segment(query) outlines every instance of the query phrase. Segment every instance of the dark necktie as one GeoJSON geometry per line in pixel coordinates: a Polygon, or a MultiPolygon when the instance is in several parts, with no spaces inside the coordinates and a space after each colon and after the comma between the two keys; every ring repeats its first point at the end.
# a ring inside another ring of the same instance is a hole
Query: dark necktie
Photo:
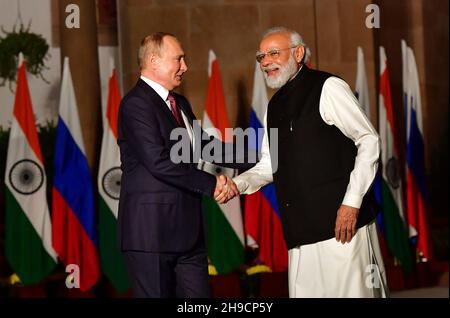
{"type": "Polygon", "coordinates": [[[176,103],[175,96],[170,93],[169,92],[168,98],[170,105],[171,110],[176,120],[181,127],[185,127],[185,125],[182,117],[181,112],[176,103]]]}

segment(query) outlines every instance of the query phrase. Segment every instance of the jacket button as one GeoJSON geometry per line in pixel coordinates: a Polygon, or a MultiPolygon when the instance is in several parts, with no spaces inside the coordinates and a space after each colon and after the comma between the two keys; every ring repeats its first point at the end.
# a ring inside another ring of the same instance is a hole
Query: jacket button
{"type": "Polygon", "coordinates": [[[284,205],[288,208],[290,207],[290,203],[288,202],[284,205]]]}

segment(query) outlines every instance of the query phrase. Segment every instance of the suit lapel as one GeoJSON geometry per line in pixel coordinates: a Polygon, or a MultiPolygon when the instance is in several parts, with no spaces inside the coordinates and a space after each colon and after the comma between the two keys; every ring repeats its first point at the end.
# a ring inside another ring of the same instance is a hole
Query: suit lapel
{"type": "Polygon", "coordinates": [[[193,127],[193,121],[195,118],[195,117],[190,110],[190,107],[183,102],[183,100],[178,97],[178,94],[174,94],[176,101],[177,104],[179,108],[182,112],[187,118],[191,127],[193,127]]]}
{"type": "MultiPolygon", "coordinates": [[[[148,99],[150,104],[154,105],[154,107],[161,108],[166,117],[168,118],[171,123],[171,129],[178,128],[180,127],[174,116],[168,106],[156,92],[156,91],[141,79],[139,79],[136,85],[143,93],[148,99]]],[[[180,110],[184,113],[187,118],[192,129],[192,133],[194,134],[193,125],[193,120],[195,119],[195,115],[191,110],[190,106],[185,103],[183,98],[180,98],[175,92],[174,96],[177,104],[180,110]]],[[[190,143],[190,157],[193,158],[193,139],[190,143]]],[[[196,136],[192,135],[192,139],[196,136]]]]}
{"type": "Polygon", "coordinates": [[[171,111],[167,105],[151,86],[150,86],[141,79],[139,79],[137,83],[137,87],[138,85],[145,93],[149,98],[151,103],[162,110],[171,122],[174,127],[178,127],[178,124],[174,116],[171,111]]]}
{"type": "Polygon", "coordinates": [[[192,134],[192,139],[190,143],[190,158],[193,158],[193,144],[195,141],[195,137],[194,133],[195,133],[193,126],[193,120],[196,119],[190,107],[185,101],[184,99],[179,97],[176,93],[174,95],[175,99],[180,111],[185,115],[188,120],[190,127],[186,127],[187,130],[188,128],[188,134],[189,132],[189,128],[192,134]]]}
{"type": "MultiPolygon", "coordinates": [[[[136,85],[140,88],[149,99],[149,102],[154,105],[158,108],[161,108],[170,121],[172,125],[172,129],[179,128],[179,125],[171,111],[167,105],[157,93],[147,84],[141,79],[139,79],[136,85]]],[[[181,111],[185,114],[188,119],[190,125],[193,127],[193,121],[195,117],[189,106],[184,103],[183,99],[178,97],[178,94],[174,94],[177,104],[181,111]]],[[[191,159],[193,154],[192,142],[190,143],[191,159]]]]}

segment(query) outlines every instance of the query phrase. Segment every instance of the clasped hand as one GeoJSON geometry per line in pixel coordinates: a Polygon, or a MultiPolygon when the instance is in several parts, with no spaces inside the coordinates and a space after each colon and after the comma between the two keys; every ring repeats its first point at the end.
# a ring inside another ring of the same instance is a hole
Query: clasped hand
{"type": "Polygon", "coordinates": [[[216,176],[216,187],[214,193],[214,199],[219,203],[225,203],[227,202],[234,197],[240,194],[239,193],[239,192],[236,185],[231,178],[228,177],[224,175],[219,175],[221,176],[216,176]]]}

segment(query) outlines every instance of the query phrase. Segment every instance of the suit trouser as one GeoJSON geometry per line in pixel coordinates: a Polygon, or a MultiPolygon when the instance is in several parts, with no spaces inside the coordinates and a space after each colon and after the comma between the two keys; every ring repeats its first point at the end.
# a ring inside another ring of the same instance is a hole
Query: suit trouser
{"type": "Polygon", "coordinates": [[[134,297],[141,298],[165,298],[169,297],[192,298],[203,298],[210,297],[210,287],[209,283],[207,251],[203,240],[199,238],[199,242],[189,251],[181,253],[157,253],[137,251],[123,251],[124,259],[127,266],[132,285],[134,297]]]}

